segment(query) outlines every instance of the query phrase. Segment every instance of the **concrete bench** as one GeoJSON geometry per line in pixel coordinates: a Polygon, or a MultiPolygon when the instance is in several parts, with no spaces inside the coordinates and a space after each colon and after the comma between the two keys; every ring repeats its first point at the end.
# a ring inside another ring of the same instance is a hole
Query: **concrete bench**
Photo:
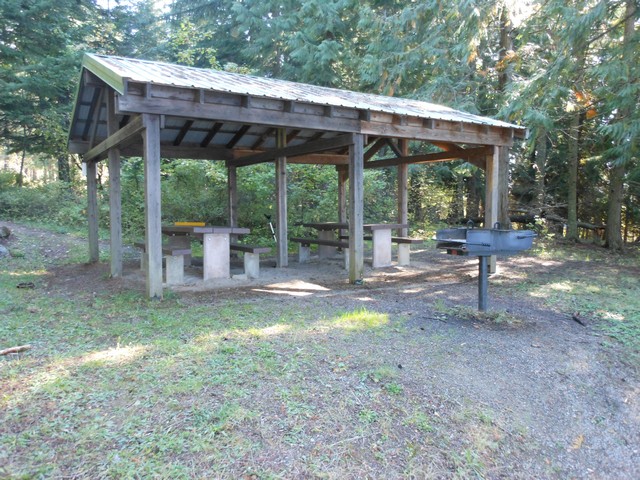
{"type": "Polygon", "coordinates": [[[260,266],[260,261],[259,257],[260,253],[269,253],[272,249],[268,247],[261,247],[242,244],[234,243],[230,243],[230,251],[236,251],[243,252],[244,256],[244,271],[248,278],[259,278],[260,266]]]}
{"type": "MultiPolygon", "coordinates": [[[[184,257],[191,254],[191,248],[164,246],[162,248],[162,253],[165,259],[165,280],[168,285],[179,285],[184,283],[184,257]]],[[[142,250],[141,261],[141,270],[146,271],[146,265],[147,259],[146,250],[146,246],[144,242],[136,242],[134,245],[142,250]]]]}
{"type": "Polygon", "coordinates": [[[349,243],[341,240],[336,240],[313,238],[303,238],[292,237],[289,240],[300,244],[299,249],[299,263],[304,263],[308,261],[310,257],[310,246],[313,245],[325,246],[343,249],[345,261],[345,268],[348,268],[349,248],[349,243]]]}
{"type": "Polygon", "coordinates": [[[398,265],[405,266],[410,266],[410,248],[411,244],[422,244],[424,241],[424,239],[405,237],[392,236],[391,239],[392,243],[398,243],[398,265]]]}
{"type": "MultiPolygon", "coordinates": [[[[424,241],[424,239],[408,237],[391,236],[391,242],[398,244],[398,265],[405,266],[410,265],[410,244],[422,244],[424,241]]],[[[366,241],[372,241],[374,236],[370,235],[366,235],[362,238],[366,241]]],[[[349,235],[341,235],[339,239],[347,240],[349,239],[349,235]]]]}

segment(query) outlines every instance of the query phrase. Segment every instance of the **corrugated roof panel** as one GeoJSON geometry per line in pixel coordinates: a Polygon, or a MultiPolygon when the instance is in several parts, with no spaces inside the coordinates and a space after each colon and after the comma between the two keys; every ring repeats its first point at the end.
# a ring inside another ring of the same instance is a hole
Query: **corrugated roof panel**
{"type": "MultiPolygon", "coordinates": [[[[259,77],[215,70],[201,69],[158,62],[99,55],[87,55],[91,62],[85,62],[85,66],[91,70],[94,62],[97,62],[114,74],[120,77],[120,84],[126,79],[137,82],[207,90],[306,103],[348,108],[445,121],[460,122],[519,129],[525,128],[513,124],[456,110],[448,107],[417,100],[376,95],[291,82],[277,79],[259,77]]],[[[100,76],[100,71],[93,71],[96,75],[100,76]]]]}

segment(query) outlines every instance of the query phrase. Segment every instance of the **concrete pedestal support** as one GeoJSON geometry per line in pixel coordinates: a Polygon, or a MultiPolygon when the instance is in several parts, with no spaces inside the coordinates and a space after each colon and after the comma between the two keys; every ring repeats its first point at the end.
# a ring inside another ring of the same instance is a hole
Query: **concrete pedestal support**
{"type": "Polygon", "coordinates": [[[203,234],[203,277],[204,281],[217,278],[230,278],[230,270],[229,257],[230,253],[229,238],[229,234],[203,234]]]}

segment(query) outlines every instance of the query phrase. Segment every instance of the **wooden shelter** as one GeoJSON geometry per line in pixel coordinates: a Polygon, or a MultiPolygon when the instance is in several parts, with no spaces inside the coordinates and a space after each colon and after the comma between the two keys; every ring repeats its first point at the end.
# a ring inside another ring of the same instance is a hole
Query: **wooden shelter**
{"type": "Polygon", "coordinates": [[[84,59],[69,135],[69,150],[82,155],[87,173],[89,242],[90,261],[98,261],[98,236],[96,163],[107,158],[110,178],[111,276],[121,276],[122,270],[120,156],[141,156],[144,160],[145,208],[145,240],[148,257],[146,285],[148,297],[162,297],[160,158],[181,158],[225,161],[228,169],[229,205],[229,226],[237,226],[236,170],[240,167],[267,162],[275,163],[277,246],[277,266],[287,266],[287,226],[286,163],[334,164],[338,170],[339,193],[338,206],[339,220],[349,224],[349,281],[358,284],[363,278],[363,173],[364,168],[398,167],[398,223],[407,223],[407,181],[409,164],[464,159],[486,170],[485,224],[492,225],[497,219],[500,190],[498,179],[500,149],[509,148],[514,138],[526,135],[523,127],[420,101],[353,92],[267,78],[118,57],[87,54],[84,59]],[[418,155],[408,155],[408,141],[417,141],[437,146],[440,151],[418,155]],[[380,160],[373,157],[385,146],[394,152],[394,157],[380,160]]]}

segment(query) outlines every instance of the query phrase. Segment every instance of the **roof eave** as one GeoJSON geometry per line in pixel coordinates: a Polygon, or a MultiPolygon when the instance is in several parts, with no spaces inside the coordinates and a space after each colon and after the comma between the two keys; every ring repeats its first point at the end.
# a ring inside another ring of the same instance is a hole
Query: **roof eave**
{"type": "Polygon", "coordinates": [[[121,95],[124,95],[125,91],[126,79],[114,72],[112,68],[104,64],[98,57],[91,54],[85,54],[82,64],[82,67],[87,69],[103,81],[121,95]]]}

